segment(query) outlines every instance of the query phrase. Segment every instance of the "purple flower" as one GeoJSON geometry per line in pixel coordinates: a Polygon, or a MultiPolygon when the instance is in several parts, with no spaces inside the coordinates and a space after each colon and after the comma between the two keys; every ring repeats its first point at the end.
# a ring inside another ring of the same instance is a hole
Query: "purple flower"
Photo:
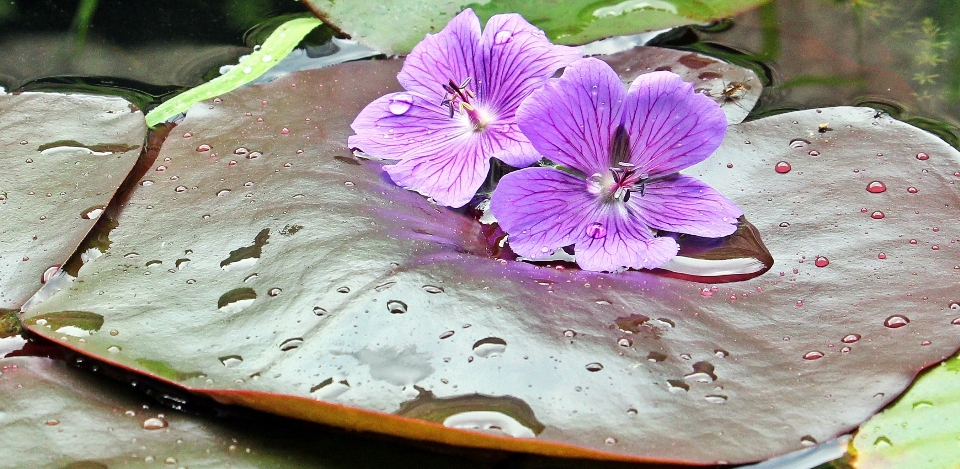
{"type": "Polygon", "coordinates": [[[705,237],[722,237],[734,232],[742,211],[720,193],[697,179],[676,173],[707,158],[721,145],[726,129],[726,118],[718,105],[708,97],[694,92],[693,87],[671,72],[656,72],[640,75],[625,92],[617,74],[605,63],[588,57],[569,66],[561,78],[553,80],[530,96],[517,111],[518,125],[539,153],[565,169],[545,167],[523,169],[503,176],[492,196],[490,208],[509,238],[510,247],[519,255],[533,259],[545,257],[560,247],[575,245],[575,257],[580,268],[596,271],[616,271],[625,268],[657,268],[675,256],[679,247],[673,237],[655,237],[656,230],[684,233],[705,237]]]}
{"type": "Polygon", "coordinates": [[[541,158],[517,126],[515,113],[523,99],[546,82],[558,70],[582,56],[578,49],[551,44],[541,31],[516,14],[496,15],[490,18],[482,35],[478,18],[470,8],[457,15],[439,34],[429,35],[409,53],[397,78],[406,91],[386,95],[368,104],[351,125],[356,134],[348,139],[348,146],[379,158],[400,161],[383,167],[395,183],[433,198],[442,205],[460,207],[469,202],[484,181],[490,166],[489,158],[495,157],[510,165],[524,168],[541,158]]]}

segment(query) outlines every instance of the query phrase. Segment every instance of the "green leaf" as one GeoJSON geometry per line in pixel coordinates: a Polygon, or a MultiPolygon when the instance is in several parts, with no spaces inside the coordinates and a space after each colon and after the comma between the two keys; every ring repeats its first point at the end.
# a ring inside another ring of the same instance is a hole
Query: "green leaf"
{"type": "Polygon", "coordinates": [[[854,467],[866,469],[895,469],[908,467],[912,469],[955,469],[960,458],[960,357],[953,357],[921,375],[895,403],[861,425],[851,444],[855,456],[854,467]]]}
{"type": "Polygon", "coordinates": [[[27,92],[0,96],[0,231],[2,235],[0,258],[0,309],[19,309],[68,259],[95,223],[137,160],[146,135],[142,113],[126,101],[118,98],[68,94],[27,92]]]}
{"type": "Polygon", "coordinates": [[[380,163],[357,160],[346,146],[352,120],[367,103],[399,88],[395,78],[401,62],[382,59],[292,74],[263,85],[244,87],[193,109],[164,143],[155,163],[132,185],[109,233],[110,249],[80,269],[76,281],[24,312],[26,327],[73,349],[164,380],[217,400],[345,428],[454,445],[562,456],[706,464],[751,462],[826,441],[860,424],[909,385],[916,371],[953,353],[960,344],[948,304],[955,290],[941,279],[955,272],[960,227],[955,222],[960,195],[953,176],[960,154],[932,135],[868,109],[844,107],[795,112],[730,126],[724,143],[713,157],[687,171],[712,185],[743,208],[775,260],[773,270],[751,279],[715,287],[639,271],[605,274],[491,258],[483,229],[473,218],[439,206],[386,180],[380,163]],[[67,309],[103,314],[105,330],[83,341],[30,325],[36,315],[67,309]],[[865,190],[873,179],[887,183],[883,194],[865,190]],[[774,170],[779,160],[793,165],[786,174],[774,170]],[[872,210],[884,210],[886,219],[871,218],[872,210]]]}
{"type": "Polygon", "coordinates": [[[283,58],[288,55],[307,34],[323,22],[315,18],[297,18],[281,24],[267,39],[259,49],[254,51],[226,73],[204,84],[169,99],[146,115],[147,126],[153,127],[185,111],[198,102],[224,94],[254,80],[278,63],[283,58]]]}
{"type": "Polygon", "coordinates": [[[496,13],[518,13],[543,30],[556,43],[577,45],[607,37],[632,34],[703,22],[729,16],[765,3],[769,0],[589,0],[534,2],[523,0],[496,0],[471,4],[446,0],[435,0],[416,2],[397,0],[372,0],[347,2],[331,0],[306,0],[307,5],[328,22],[357,40],[388,54],[403,54],[408,52],[429,33],[437,33],[458,13],[466,8],[473,8],[484,22],[496,13]]]}

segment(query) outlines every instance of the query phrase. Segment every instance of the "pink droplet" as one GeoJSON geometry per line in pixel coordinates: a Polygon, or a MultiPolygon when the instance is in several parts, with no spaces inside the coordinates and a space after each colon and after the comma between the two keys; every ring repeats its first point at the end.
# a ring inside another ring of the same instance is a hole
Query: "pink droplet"
{"type": "Polygon", "coordinates": [[[914,194],[918,193],[918,189],[915,187],[912,186],[907,188],[908,193],[914,194]]]}
{"type": "Polygon", "coordinates": [[[264,121],[262,117],[258,117],[256,121],[259,123],[265,122],[264,121]]]}
{"type": "Polygon", "coordinates": [[[931,345],[931,341],[926,340],[921,342],[921,346],[927,346],[931,345]]]}
{"type": "Polygon", "coordinates": [[[820,267],[825,267],[830,264],[829,263],[829,259],[823,256],[817,256],[815,260],[815,266],[820,267]]]}
{"type": "Polygon", "coordinates": [[[189,132],[183,134],[183,138],[191,138],[193,134],[189,132]]]}
{"type": "Polygon", "coordinates": [[[701,288],[700,294],[705,297],[709,297],[713,295],[713,292],[708,288],[703,288],[702,290],[701,288]]]}
{"type": "Polygon", "coordinates": [[[914,245],[918,244],[918,240],[916,239],[910,239],[909,242],[909,244],[914,245]]]}
{"type": "Polygon", "coordinates": [[[803,302],[802,300],[798,300],[796,303],[797,308],[798,307],[802,307],[803,306],[803,302]]]}
{"type": "Polygon", "coordinates": [[[875,211],[871,213],[871,218],[876,219],[882,219],[886,216],[885,215],[882,211],[875,211]]]}
{"type": "Polygon", "coordinates": [[[207,152],[211,150],[211,149],[210,145],[204,144],[200,144],[196,149],[197,152],[207,152]]]}
{"type": "Polygon", "coordinates": [[[587,225],[585,229],[587,235],[594,239],[600,239],[605,237],[607,231],[603,224],[596,222],[587,225]]]}
{"type": "Polygon", "coordinates": [[[281,129],[280,133],[284,135],[286,135],[290,133],[290,131],[289,129],[284,127],[284,128],[281,129]]]}
{"type": "Polygon", "coordinates": [[[885,253],[881,252],[880,252],[877,257],[882,260],[886,259],[887,257],[885,253]]]}
{"type": "Polygon", "coordinates": [[[933,227],[932,230],[934,232],[939,232],[939,227],[933,227]]]}
{"type": "Polygon", "coordinates": [[[951,322],[952,325],[960,325],[960,317],[953,319],[951,322]]]}
{"type": "Polygon", "coordinates": [[[919,152],[918,154],[917,152],[916,158],[919,160],[925,160],[929,159],[929,155],[927,153],[923,152],[919,152]]]}
{"type": "Polygon", "coordinates": [[[237,165],[237,161],[236,160],[232,160],[228,162],[229,167],[230,166],[234,166],[237,165]]]}
{"type": "Polygon", "coordinates": [[[45,284],[57,273],[61,270],[61,265],[53,265],[47,268],[43,273],[41,279],[41,283],[45,284]]]}
{"type": "Polygon", "coordinates": [[[775,171],[780,174],[784,174],[790,172],[792,168],[791,164],[786,161],[781,161],[775,164],[775,171]]]}
{"type": "Polygon", "coordinates": [[[937,251],[941,248],[937,245],[933,245],[932,247],[931,245],[931,249],[935,251],[937,251]]]}
{"type": "Polygon", "coordinates": [[[880,181],[871,181],[867,186],[866,190],[871,193],[882,193],[887,189],[884,183],[880,181]]]}
{"type": "Polygon", "coordinates": [[[160,165],[156,167],[155,171],[160,172],[162,172],[166,170],[168,168],[164,165],[160,165]]]}
{"type": "Polygon", "coordinates": [[[900,315],[893,315],[884,320],[884,325],[889,328],[899,328],[907,325],[911,321],[906,316],[900,315]]]}
{"type": "Polygon", "coordinates": [[[821,352],[817,351],[812,351],[803,355],[803,359],[808,360],[816,360],[821,358],[825,355],[821,352]]]}
{"type": "Polygon", "coordinates": [[[844,343],[848,343],[848,344],[857,342],[861,339],[861,335],[857,334],[849,334],[845,336],[840,340],[844,343]]]}

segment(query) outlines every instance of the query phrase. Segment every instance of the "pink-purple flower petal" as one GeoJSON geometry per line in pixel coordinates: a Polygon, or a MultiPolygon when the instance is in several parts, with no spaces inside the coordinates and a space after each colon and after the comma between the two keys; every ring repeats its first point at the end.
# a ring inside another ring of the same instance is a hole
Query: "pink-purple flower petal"
{"type": "Polygon", "coordinates": [[[444,95],[443,85],[452,80],[458,84],[467,78],[476,75],[475,58],[480,45],[481,29],[479,20],[472,9],[466,9],[455,17],[437,34],[428,34],[410,53],[406,58],[397,79],[406,90],[420,94],[429,99],[436,99],[438,104],[444,95]]]}
{"type": "Polygon", "coordinates": [[[559,248],[573,244],[584,237],[592,216],[599,208],[599,202],[584,190],[586,182],[582,179],[553,168],[528,168],[505,175],[500,181],[491,198],[490,209],[503,230],[510,234],[509,243],[515,253],[531,259],[546,257],[559,248]]]}
{"type": "Polygon", "coordinates": [[[676,175],[666,179],[647,183],[644,195],[631,197],[627,205],[633,207],[639,221],[649,226],[660,230],[684,233],[704,237],[722,237],[731,234],[736,230],[739,217],[743,215],[742,211],[724,196],[704,182],[686,175],[676,175]]]}
{"type": "Polygon", "coordinates": [[[543,32],[516,14],[500,14],[490,18],[483,30],[479,52],[476,57],[477,83],[477,96],[498,118],[512,121],[517,108],[528,95],[539,87],[559,69],[568,65],[582,56],[581,50],[571,47],[554,45],[547,39],[543,32]]]}
{"type": "Polygon", "coordinates": [[[545,157],[561,165],[581,171],[587,176],[599,172],[606,173],[611,165],[610,156],[611,138],[621,121],[622,102],[626,94],[617,75],[606,63],[594,58],[587,58],[575,62],[566,68],[561,78],[550,81],[524,101],[517,112],[517,118],[520,128],[539,152],[545,157]]]}
{"type": "Polygon", "coordinates": [[[669,72],[652,72],[638,76],[629,89],[623,111],[623,122],[630,137],[631,162],[653,177],[671,174],[705,160],[721,145],[727,127],[726,117],[718,105],[709,97],[693,91],[693,85],[685,82],[677,75],[669,72]]]}
{"type": "Polygon", "coordinates": [[[577,264],[584,269],[594,271],[617,271],[625,268],[648,269],[656,268],[664,264],[677,254],[679,247],[675,239],[668,237],[654,237],[645,226],[634,218],[618,211],[621,207],[606,207],[585,238],[575,245],[575,256],[577,264]]]}
{"type": "Polygon", "coordinates": [[[490,166],[489,159],[480,147],[483,141],[461,137],[448,139],[443,147],[435,147],[435,151],[418,151],[414,154],[409,154],[396,164],[383,166],[385,170],[393,181],[399,185],[433,198],[439,204],[452,207],[461,207],[470,201],[484,181],[490,166]]]}

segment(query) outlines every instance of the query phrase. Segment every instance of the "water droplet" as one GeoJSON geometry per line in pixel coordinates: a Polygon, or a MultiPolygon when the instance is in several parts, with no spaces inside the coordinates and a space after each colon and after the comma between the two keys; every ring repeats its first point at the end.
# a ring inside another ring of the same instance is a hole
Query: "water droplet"
{"type": "Polygon", "coordinates": [[[872,181],[867,185],[866,190],[871,193],[882,193],[887,189],[884,183],[880,181],[872,181]]]}
{"type": "Polygon", "coordinates": [[[911,321],[906,316],[900,315],[891,315],[884,321],[884,325],[889,328],[899,328],[907,325],[911,321]]]}
{"type": "Polygon", "coordinates": [[[781,227],[785,228],[790,226],[790,223],[786,222],[782,222],[778,225],[781,227]]]}
{"type": "Polygon", "coordinates": [[[407,312],[407,305],[403,302],[396,300],[391,300],[387,302],[387,307],[390,313],[395,314],[403,314],[407,312]]]}
{"type": "Polygon", "coordinates": [[[597,372],[602,370],[603,369],[603,365],[597,362],[588,363],[585,367],[587,371],[593,372],[597,372]]]}
{"type": "Polygon", "coordinates": [[[886,254],[882,252],[881,251],[878,255],[878,259],[879,259],[883,260],[887,258],[886,254]]]}
{"type": "Polygon", "coordinates": [[[892,441],[891,443],[890,439],[885,436],[879,436],[879,437],[875,439],[874,443],[873,443],[875,447],[888,447],[892,446],[892,441]]]}
{"type": "Polygon", "coordinates": [[[275,297],[279,295],[282,291],[282,289],[278,288],[273,288],[269,290],[268,291],[268,295],[272,297],[275,297]]]}
{"type": "Polygon", "coordinates": [[[823,256],[816,256],[815,261],[815,263],[814,263],[816,267],[825,267],[830,264],[829,263],[829,259],[823,256]]]}
{"type": "Polygon", "coordinates": [[[241,311],[252,305],[255,301],[257,297],[256,292],[251,288],[237,288],[224,293],[218,300],[218,307],[219,311],[230,314],[236,313],[241,311]]]}
{"type": "Polygon", "coordinates": [[[798,139],[794,139],[790,140],[789,144],[790,148],[801,148],[806,146],[810,144],[808,140],[797,138],[798,139]]]}
{"type": "Polygon", "coordinates": [[[921,400],[914,403],[913,402],[912,408],[915,410],[926,408],[935,406],[934,405],[934,403],[930,401],[925,400],[921,400]]]}
{"type": "Polygon", "coordinates": [[[151,417],[144,420],[141,425],[143,429],[148,430],[157,430],[165,428],[168,426],[168,423],[163,419],[155,417],[151,417]]]}
{"type": "MultiPolygon", "coordinates": [[[[803,302],[802,300],[797,300],[796,302],[796,306],[798,307],[802,307],[804,303],[803,302]]],[[[795,271],[794,273],[796,273],[795,271]]]]}
{"type": "Polygon", "coordinates": [[[236,366],[243,362],[242,356],[238,355],[229,355],[227,356],[219,357],[219,361],[225,366],[230,367],[236,366]]]}
{"type": "Polygon", "coordinates": [[[927,160],[929,159],[929,155],[927,153],[923,152],[919,152],[916,156],[917,159],[923,161],[923,160],[927,160]]]}
{"type": "Polygon", "coordinates": [[[808,152],[808,155],[812,157],[818,157],[820,154],[820,152],[816,150],[812,150],[808,152]]]}
{"type": "Polygon", "coordinates": [[[822,352],[818,351],[812,351],[803,355],[803,359],[808,360],[816,360],[822,358],[823,358],[824,354],[822,352]]]}
{"type": "Polygon", "coordinates": [[[884,212],[880,211],[875,211],[871,213],[871,218],[876,219],[883,219],[885,216],[884,212]]]}
{"type": "Polygon", "coordinates": [[[909,242],[909,244],[915,245],[918,244],[918,240],[916,239],[910,239],[909,242]]]}
{"type": "Polygon", "coordinates": [[[638,413],[637,409],[631,408],[627,410],[627,415],[630,416],[636,416],[638,413]]]}
{"type": "Polygon", "coordinates": [[[231,189],[223,189],[219,191],[216,194],[217,197],[222,197],[227,195],[232,192],[231,189]]]}
{"type": "Polygon", "coordinates": [[[448,331],[443,332],[439,337],[440,340],[446,339],[453,336],[456,332],[452,330],[448,330],[448,331]]]}
{"type": "Polygon", "coordinates": [[[145,180],[141,182],[141,186],[146,187],[153,185],[155,183],[151,180],[145,180]]]}
{"type": "Polygon", "coordinates": [[[715,394],[710,394],[712,395],[707,395],[703,398],[708,402],[716,404],[720,404],[724,403],[728,400],[727,396],[715,394]]]}
{"type": "Polygon", "coordinates": [[[211,149],[210,145],[204,144],[200,144],[196,149],[197,152],[206,152],[211,151],[211,149]]]}
{"type": "Polygon", "coordinates": [[[482,358],[488,358],[502,355],[505,352],[507,344],[505,340],[495,337],[489,337],[480,340],[474,343],[472,348],[475,355],[482,358]]]}
{"type": "Polygon", "coordinates": [[[302,337],[297,337],[293,338],[290,338],[283,341],[279,346],[280,350],[284,352],[292,350],[301,346],[304,341],[302,337]]]}
{"type": "Polygon", "coordinates": [[[413,98],[410,94],[404,93],[398,93],[391,97],[388,106],[390,112],[395,115],[402,115],[409,111],[413,104],[413,98]]]}
{"type": "Polygon", "coordinates": [[[775,171],[778,173],[783,174],[787,173],[791,171],[792,167],[790,163],[786,161],[779,161],[775,166],[775,171]]]}
{"type": "Polygon", "coordinates": [[[854,343],[860,340],[861,339],[861,335],[857,334],[848,334],[841,339],[842,342],[847,344],[854,343]]]}
{"type": "Polygon", "coordinates": [[[290,133],[290,131],[288,128],[284,127],[285,128],[282,128],[280,132],[282,135],[286,135],[290,133]]]}
{"type": "Polygon", "coordinates": [[[563,331],[563,333],[564,337],[571,338],[576,337],[577,333],[576,331],[568,329],[568,330],[563,331]]]}
{"type": "Polygon", "coordinates": [[[800,441],[801,445],[805,447],[809,447],[817,445],[818,442],[813,437],[809,435],[804,435],[806,436],[801,437],[800,441]]]}
{"type": "Polygon", "coordinates": [[[343,286],[344,287],[339,287],[337,290],[338,293],[342,293],[347,294],[345,293],[350,293],[351,289],[349,287],[343,286]]]}
{"type": "Polygon", "coordinates": [[[714,373],[715,367],[708,362],[697,362],[692,365],[693,371],[691,373],[684,375],[683,380],[691,380],[695,382],[706,383],[712,382],[717,379],[717,375],[714,373]]]}
{"type": "Polygon", "coordinates": [[[432,285],[425,285],[421,288],[428,293],[433,294],[443,293],[444,291],[445,290],[441,287],[432,285]]]}
{"type": "Polygon", "coordinates": [[[715,356],[719,358],[724,358],[728,356],[729,356],[729,352],[723,349],[716,349],[714,352],[715,356]]]}
{"type": "Polygon", "coordinates": [[[122,349],[118,346],[109,346],[107,349],[108,352],[113,353],[119,353],[122,349]]]}
{"type": "Polygon", "coordinates": [[[607,231],[603,224],[598,222],[594,222],[587,225],[585,231],[588,236],[594,239],[601,239],[605,237],[607,231]]]}
{"type": "Polygon", "coordinates": [[[617,342],[619,346],[624,347],[631,347],[633,343],[631,339],[627,338],[620,338],[617,342]]]}
{"type": "Polygon", "coordinates": [[[938,245],[935,245],[931,246],[931,249],[936,251],[937,250],[941,249],[940,248],[938,245]]]}
{"type": "Polygon", "coordinates": [[[613,445],[617,443],[618,441],[616,438],[612,437],[608,437],[603,441],[608,445],[613,445]]]}
{"type": "Polygon", "coordinates": [[[907,188],[908,193],[914,194],[918,193],[918,189],[915,187],[912,186],[907,188]]]}
{"type": "Polygon", "coordinates": [[[50,419],[46,421],[46,425],[49,426],[55,426],[59,424],[60,422],[59,420],[55,419],[50,419]]]}
{"type": "Polygon", "coordinates": [[[497,45],[501,45],[510,42],[512,39],[512,32],[507,30],[501,30],[496,33],[494,37],[494,43],[497,45]]]}

